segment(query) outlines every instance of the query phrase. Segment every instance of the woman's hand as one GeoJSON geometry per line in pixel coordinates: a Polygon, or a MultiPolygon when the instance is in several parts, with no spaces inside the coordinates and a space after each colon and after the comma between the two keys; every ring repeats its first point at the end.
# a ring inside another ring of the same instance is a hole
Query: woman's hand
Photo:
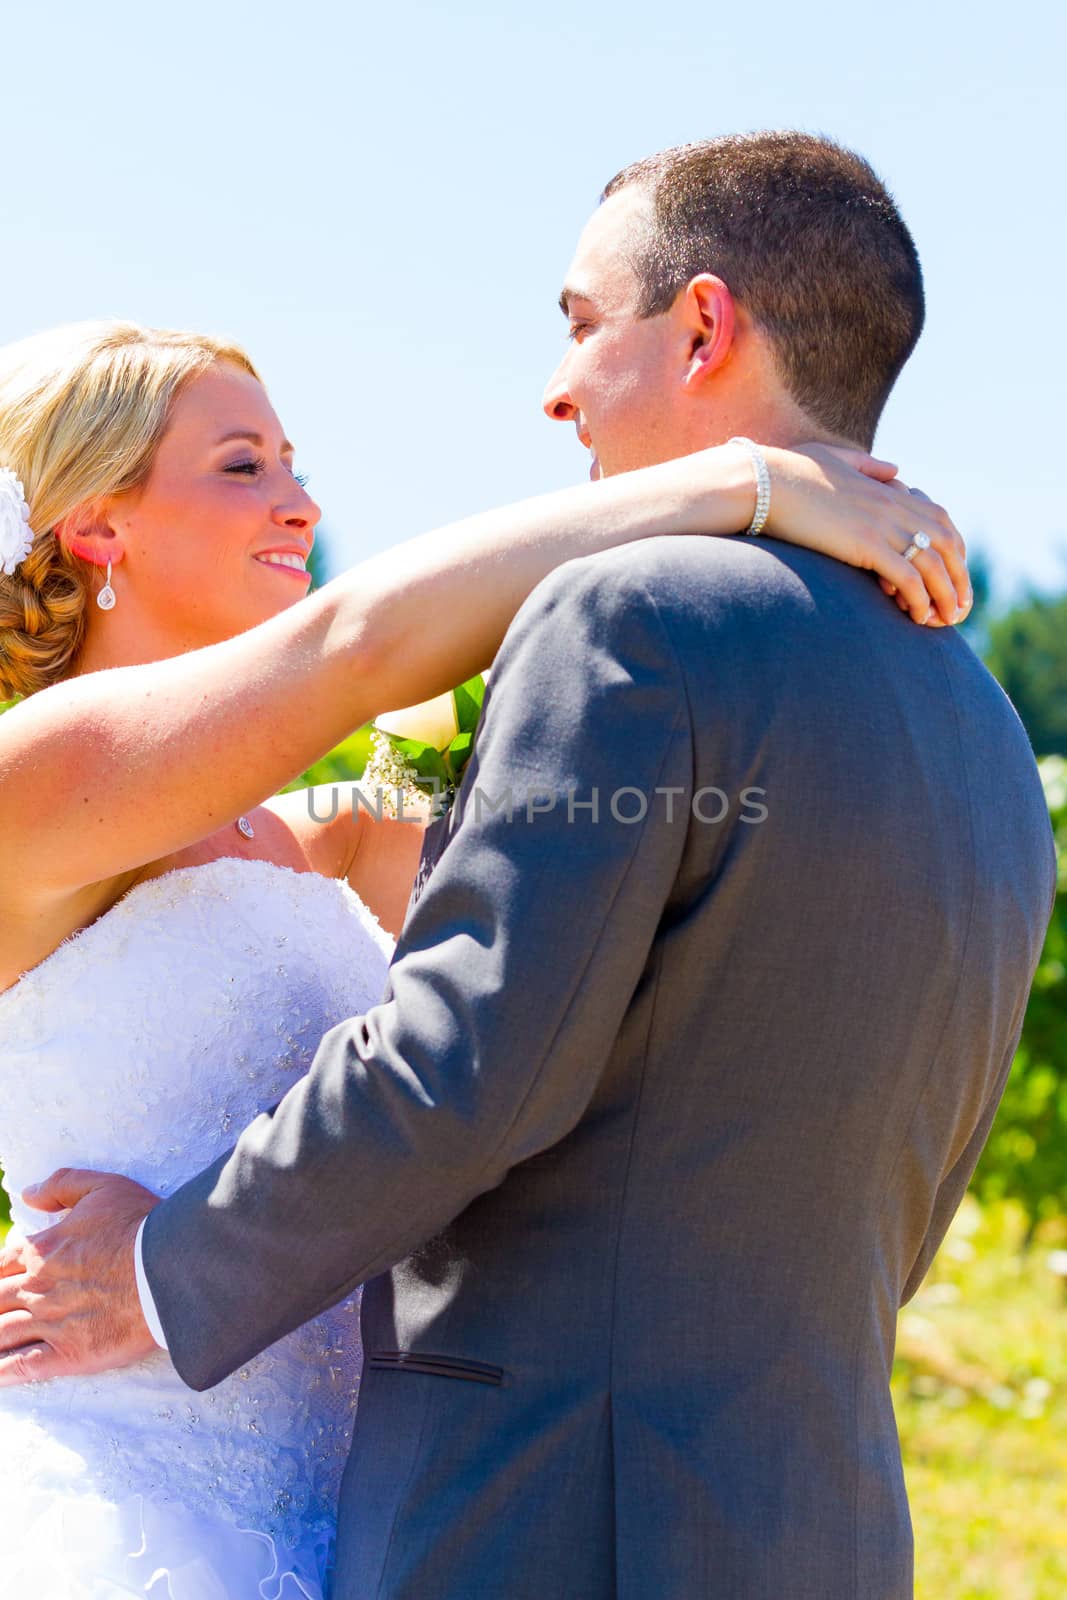
{"type": "Polygon", "coordinates": [[[856,449],[814,443],[794,451],[763,446],[771,476],[771,511],[765,532],[786,541],[802,545],[878,574],[882,587],[917,622],[941,626],[962,621],[973,603],[964,542],[947,513],[918,490],[910,490],[896,478],[896,467],[856,449]],[[930,536],[930,547],[906,562],[903,555],[918,530],[930,536]]]}

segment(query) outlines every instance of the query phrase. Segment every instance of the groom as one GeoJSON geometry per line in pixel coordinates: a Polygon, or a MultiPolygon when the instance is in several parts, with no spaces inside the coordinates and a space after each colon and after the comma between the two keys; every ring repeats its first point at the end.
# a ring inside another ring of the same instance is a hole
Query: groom
{"type": "MultiPolygon", "coordinates": [[[[1006,1080],[1051,905],[1055,873],[1048,818],[1027,739],[1003,695],[955,631],[914,627],[863,573],[791,546],[741,538],[656,540],[568,565],[545,582],[520,612],[497,659],[462,811],[403,933],[385,1003],[326,1035],[310,1073],[215,1166],[162,1203],[123,1179],[61,1173],[40,1197],[53,1210],[89,1195],[54,1232],[69,1241],[70,1279],[23,1325],[83,1369],[142,1354],[148,1345],[133,1275],[133,1236],[144,1214],[143,1269],[175,1365],[189,1384],[204,1389],[362,1283],[366,1375],[340,1512],[337,1600],[696,1600],[902,1600],[911,1593],[911,1534],[889,1386],[896,1312],[919,1284],[963,1194],[1006,1080]],[[111,1277],[110,1301],[84,1286],[111,1277]]],[[[613,474],[741,434],[781,445],[818,437],[866,444],[923,319],[919,261],[895,206],[865,163],[820,138],[770,133],[671,150],[620,173],[583,234],[561,298],[574,340],[544,400],[613,474]]]]}

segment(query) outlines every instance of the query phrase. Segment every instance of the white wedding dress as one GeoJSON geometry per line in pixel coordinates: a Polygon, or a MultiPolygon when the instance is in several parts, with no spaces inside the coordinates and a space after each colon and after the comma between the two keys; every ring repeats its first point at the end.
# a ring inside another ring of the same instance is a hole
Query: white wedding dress
{"type": "MultiPolygon", "coordinates": [[[[348,884],[258,861],[226,858],[143,882],[0,996],[0,1155],[17,1230],[36,1232],[50,1220],[18,1203],[19,1190],[63,1165],[121,1172],[166,1196],[219,1155],[308,1068],[323,1032],[378,1002],[393,944],[348,884]]],[[[185,1388],[164,1352],[121,1371],[0,1391],[0,1597],[13,1600],[106,1600],[135,1595],[176,1600],[322,1600],[331,1559],[337,1494],[351,1433],[361,1362],[357,1301],[350,1300],[278,1343],[207,1394],[185,1388]]]]}

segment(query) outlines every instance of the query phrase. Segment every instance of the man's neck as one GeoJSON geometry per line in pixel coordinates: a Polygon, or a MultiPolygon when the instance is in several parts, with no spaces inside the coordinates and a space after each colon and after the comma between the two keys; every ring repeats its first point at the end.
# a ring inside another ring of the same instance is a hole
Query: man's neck
{"type": "Polygon", "coordinates": [[[775,384],[754,382],[739,385],[729,397],[717,396],[714,410],[709,410],[699,430],[702,436],[694,448],[724,443],[731,437],[744,436],[766,445],[784,449],[794,449],[802,445],[821,443],[856,449],[865,448],[860,443],[832,432],[809,415],[775,384]]]}
{"type": "Polygon", "coordinates": [[[703,441],[705,445],[724,444],[730,438],[739,436],[751,438],[760,444],[781,449],[793,449],[817,443],[861,450],[865,447],[856,441],[832,433],[804,415],[775,413],[760,409],[747,414],[742,413],[730,417],[724,425],[719,418],[716,426],[703,441]]]}

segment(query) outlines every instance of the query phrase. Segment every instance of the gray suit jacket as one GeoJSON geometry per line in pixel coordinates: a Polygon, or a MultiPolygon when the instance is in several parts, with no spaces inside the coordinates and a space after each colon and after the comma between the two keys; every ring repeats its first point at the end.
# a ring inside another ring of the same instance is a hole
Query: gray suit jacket
{"type": "Polygon", "coordinates": [[[366,1371],[341,1508],[337,1600],[690,1600],[902,1600],[911,1593],[911,1533],[889,1385],[897,1309],[918,1286],[963,1194],[1006,1079],[1052,903],[1055,864],[1048,818],[1028,740],[1007,700],[959,635],[908,623],[867,575],[771,541],[667,539],[570,564],[542,585],[515,621],[496,665],[462,812],[402,936],[385,1003],[327,1034],[308,1077],[246,1131],[231,1154],[153,1211],[144,1236],[146,1268],[179,1373],[202,1389],[363,1282],[366,1371]]]}

